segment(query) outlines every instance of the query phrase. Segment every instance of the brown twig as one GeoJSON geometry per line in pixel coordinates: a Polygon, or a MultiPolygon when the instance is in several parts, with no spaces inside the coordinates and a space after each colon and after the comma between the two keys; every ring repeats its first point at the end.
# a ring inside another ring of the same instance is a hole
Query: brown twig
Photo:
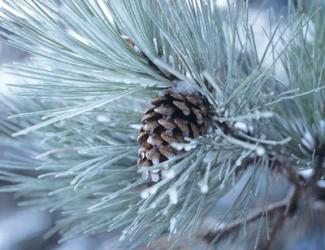
{"type": "MultiPolygon", "coordinates": [[[[292,190],[285,199],[271,204],[266,208],[260,208],[255,210],[246,217],[248,218],[235,220],[219,230],[206,233],[202,238],[209,244],[213,244],[223,237],[235,231],[239,230],[243,223],[250,223],[255,221],[263,216],[273,216],[279,212],[281,212],[274,225],[266,241],[261,244],[257,249],[265,250],[269,250],[273,242],[277,235],[282,229],[286,223],[287,219],[293,215],[297,210],[299,201],[305,192],[313,191],[317,182],[324,173],[323,165],[325,156],[324,155],[325,148],[321,146],[321,150],[318,150],[316,156],[317,161],[314,174],[308,181],[304,180],[301,177],[294,168],[289,165],[284,163],[287,159],[279,160],[271,160],[274,159],[273,155],[269,155],[270,161],[273,161],[274,165],[275,166],[270,169],[281,174],[287,178],[288,182],[292,184],[292,190]]],[[[218,123],[219,128],[227,135],[230,135],[240,140],[247,140],[234,132],[227,124],[222,123],[218,123]]],[[[240,170],[245,169],[253,162],[256,162],[256,159],[247,159],[240,170]]]]}
{"type": "Polygon", "coordinates": [[[240,229],[240,228],[244,222],[249,223],[253,222],[263,216],[270,215],[272,215],[278,212],[282,211],[284,213],[282,214],[287,214],[290,210],[288,206],[288,204],[292,204],[293,203],[293,199],[295,199],[295,188],[293,188],[293,189],[289,194],[287,197],[280,201],[272,202],[274,203],[269,204],[267,208],[259,208],[250,213],[245,219],[246,220],[241,219],[235,220],[234,221],[229,223],[226,227],[216,231],[211,231],[204,235],[204,240],[210,244],[213,243],[222,237],[228,234],[240,229]]]}
{"type": "Polygon", "coordinates": [[[299,199],[301,194],[301,185],[297,186],[294,185],[292,191],[284,201],[285,203],[286,201],[286,207],[285,211],[281,214],[280,215],[273,227],[271,232],[268,236],[268,238],[264,243],[263,241],[262,246],[258,247],[258,249],[263,250],[268,250],[270,249],[273,242],[279,232],[281,231],[289,217],[294,214],[297,208],[299,199]]]}

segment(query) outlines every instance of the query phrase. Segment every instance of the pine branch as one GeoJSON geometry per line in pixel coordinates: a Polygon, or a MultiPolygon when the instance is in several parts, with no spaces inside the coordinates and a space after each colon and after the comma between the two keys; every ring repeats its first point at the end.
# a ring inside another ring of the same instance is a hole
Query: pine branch
{"type": "MultiPolygon", "coordinates": [[[[281,215],[277,221],[277,222],[273,229],[267,242],[271,243],[274,238],[276,234],[282,227],[287,217],[291,216],[295,211],[297,207],[298,200],[300,196],[301,192],[301,185],[297,186],[295,183],[292,189],[289,193],[283,200],[274,202],[268,205],[267,208],[258,208],[251,212],[249,214],[246,218],[236,220],[231,222],[224,228],[220,229],[216,231],[211,231],[204,235],[203,238],[205,240],[210,244],[214,244],[218,241],[223,237],[225,237],[231,233],[238,231],[242,227],[244,223],[252,223],[260,218],[265,216],[272,217],[276,215],[277,213],[281,213],[281,215]]],[[[293,176],[289,178],[296,179],[293,176]]]]}
{"type": "MultiPolygon", "coordinates": [[[[122,238],[127,238],[134,248],[140,244],[152,242],[166,232],[180,238],[193,235],[204,218],[216,201],[229,191],[245,173],[249,174],[249,181],[242,192],[245,205],[246,210],[250,194],[258,184],[260,172],[270,169],[285,176],[295,189],[292,196],[249,214],[247,221],[251,223],[264,216],[281,214],[282,221],[275,223],[268,242],[272,241],[286,221],[295,211],[303,189],[303,183],[297,174],[295,166],[288,166],[279,158],[297,156],[307,166],[312,156],[314,135],[324,135],[321,124],[322,110],[316,106],[325,102],[321,92],[324,72],[322,48],[313,53],[301,53],[309,50],[309,44],[298,39],[294,53],[283,53],[292,47],[292,39],[281,34],[279,40],[284,42],[284,49],[275,58],[284,56],[289,62],[286,68],[290,84],[279,83],[272,71],[278,61],[274,59],[268,68],[263,66],[269,53],[276,54],[274,38],[280,29],[280,22],[270,30],[270,39],[262,56],[257,53],[255,35],[248,20],[248,8],[236,3],[221,11],[216,6],[214,1],[197,0],[189,1],[138,1],[120,0],[92,1],[50,0],[45,2],[40,0],[26,1],[6,0],[1,9],[1,25],[10,33],[0,33],[7,43],[35,54],[30,66],[26,63],[7,66],[7,70],[19,77],[14,92],[28,97],[9,101],[12,122],[1,122],[1,132],[24,136],[14,139],[8,137],[4,142],[27,154],[18,162],[6,161],[0,162],[1,169],[29,168],[39,171],[37,178],[13,174],[5,170],[0,170],[0,178],[13,183],[0,191],[17,192],[24,198],[23,205],[35,205],[51,211],[61,210],[63,215],[52,232],[61,231],[64,241],[80,235],[95,234],[123,228],[122,238]],[[137,148],[135,142],[137,127],[147,99],[161,89],[175,86],[177,81],[184,81],[206,96],[217,116],[211,119],[211,131],[188,145],[189,151],[162,164],[153,167],[149,170],[162,171],[164,179],[147,189],[137,170],[136,162],[137,148]],[[304,90],[301,100],[298,94],[286,98],[295,103],[282,106],[284,93],[295,93],[295,88],[304,90]],[[311,54],[319,55],[316,66],[311,54]],[[126,42],[121,35],[127,35],[131,40],[126,42]],[[293,143],[286,143],[293,137],[293,143]]],[[[225,233],[218,231],[222,237],[238,230],[245,221],[236,220],[226,226],[225,233]]],[[[294,17],[294,36],[304,27],[300,17],[294,17]]],[[[321,167],[317,167],[312,182],[318,180],[321,167]]],[[[209,235],[210,240],[219,239],[217,235],[209,235]]]]}
{"type": "Polygon", "coordinates": [[[260,217],[265,216],[268,214],[268,216],[273,216],[274,213],[277,213],[281,211],[284,212],[287,207],[287,206],[291,199],[292,195],[293,194],[289,194],[285,199],[269,204],[267,208],[259,208],[249,213],[245,219],[246,220],[241,219],[230,222],[226,225],[226,227],[213,232],[209,232],[205,235],[203,237],[209,244],[214,243],[219,240],[223,237],[238,230],[242,227],[244,223],[248,224],[253,222],[260,218],[260,217]]]}
{"type": "Polygon", "coordinates": [[[286,177],[288,182],[292,184],[292,189],[289,193],[283,200],[270,203],[267,208],[258,208],[251,212],[249,214],[246,218],[233,221],[228,223],[225,227],[215,231],[211,231],[204,235],[203,238],[208,244],[214,244],[230,234],[236,232],[242,227],[244,223],[252,223],[264,216],[275,217],[279,212],[280,214],[272,228],[272,230],[268,237],[257,249],[266,250],[270,249],[277,235],[285,225],[287,220],[294,215],[298,208],[298,204],[303,195],[309,192],[313,193],[313,189],[317,182],[320,178],[324,170],[323,167],[324,156],[317,156],[317,162],[314,173],[307,181],[303,180],[294,169],[286,164],[277,163],[273,169],[286,177]]]}

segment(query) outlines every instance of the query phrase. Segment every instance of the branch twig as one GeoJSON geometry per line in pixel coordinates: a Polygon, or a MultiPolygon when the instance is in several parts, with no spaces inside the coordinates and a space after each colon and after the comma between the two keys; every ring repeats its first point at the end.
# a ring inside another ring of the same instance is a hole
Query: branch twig
{"type": "Polygon", "coordinates": [[[245,220],[241,219],[235,220],[234,221],[229,223],[227,226],[216,231],[211,231],[204,235],[204,240],[210,244],[216,241],[222,237],[228,234],[240,229],[240,228],[244,222],[249,223],[253,222],[259,218],[263,216],[266,216],[266,214],[270,215],[281,211],[285,214],[289,213],[290,209],[288,205],[293,203],[293,199],[295,199],[295,194],[296,192],[294,187],[293,189],[289,194],[289,195],[282,200],[271,203],[267,208],[259,208],[250,213],[245,220]]]}
{"type": "Polygon", "coordinates": [[[286,201],[286,208],[284,212],[280,215],[272,229],[271,233],[268,236],[268,238],[262,245],[259,249],[264,250],[269,250],[276,236],[281,230],[285,224],[287,219],[292,215],[294,214],[297,208],[299,199],[302,191],[302,186],[300,185],[294,185],[294,186],[291,192],[288,196],[284,201],[285,203],[286,201]]]}

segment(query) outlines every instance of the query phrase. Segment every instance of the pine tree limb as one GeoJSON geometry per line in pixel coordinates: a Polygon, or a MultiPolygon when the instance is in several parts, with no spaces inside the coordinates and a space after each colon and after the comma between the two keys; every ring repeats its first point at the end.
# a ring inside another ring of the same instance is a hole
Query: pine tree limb
{"type": "MultiPolygon", "coordinates": [[[[245,220],[241,219],[235,220],[229,223],[226,227],[216,231],[211,231],[204,235],[203,239],[210,244],[215,243],[223,237],[240,229],[241,226],[245,223],[251,223],[263,216],[272,216],[281,211],[283,214],[281,218],[290,214],[292,210],[292,207],[296,206],[297,198],[297,188],[293,187],[292,191],[282,200],[274,202],[268,205],[267,208],[264,207],[256,209],[249,214],[245,220]]],[[[276,233],[272,231],[271,236],[276,233]]]]}

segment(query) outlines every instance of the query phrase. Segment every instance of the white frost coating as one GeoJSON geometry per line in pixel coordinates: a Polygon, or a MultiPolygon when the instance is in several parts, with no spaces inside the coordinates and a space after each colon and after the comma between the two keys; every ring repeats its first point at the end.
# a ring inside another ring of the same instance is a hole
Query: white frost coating
{"type": "Polygon", "coordinates": [[[140,130],[142,126],[141,124],[130,124],[129,127],[136,130],[140,130]]]}
{"type": "Polygon", "coordinates": [[[174,93],[182,93],[193,94],[197,91],[196,90],[192,85],[191,83],[183,81],[181,81],[177,83],[176,87],[173,87],[172,90],[174,93]]]}
{"type": "MultiPolygon", "coordinates": [[[[219,8],[223,9],[227,8],[228,4],[228,0],[217,0],[216,3],[216,4],[219,8]]],[[[229,0],[229,3],[232,3],[232,0],[229,0]]]]}
{"type": "Polygon", "coordinates": [[[175,149],[179,151],[183,150],[188,151],[189,151],[196,148],[197,146],[197,145],[196,141],[193,140],[189,143],[171,143],[171,146],[175,149]]]}
{"type": "Polygon", "coordinates": [[[325,188],[325,180],[321,180],[317,181],[317,186],[321,188],[325,188]]]}
{"type": "Polygon", "coordinates": [[[174,217],[173,216],[170,220],[170,228],[169,229],[171,233],[175,234],[176,232],[176,227],[177,219],[174,217]]]}
{"type": "Polygon", "coordinates": [[[249,131],[248,125],[246,123],[242,122],[237,122],[234,124],[234,128],[235,128],[242,131],[246,133],[249,131]]]}
{"type": "Polygon", "coordinates": [[[146,189],[142,191],[140,195],[142,199],[146,199],[151,195],[152,195],[156,194],[158,190],[156,186],[152,186],[152,187],[146,189]]]}
{"type": "Polygon", "coordinates": [[[310,168],[308,169],[306,169],[299,171],[299,174],[305,179],[309,179],[314,173],[314,169],[310,168]]]}
{"type": "Polygon", "coordinates": [[[142,199],[147,199],[148,198],[150,194],[148,189],[144,190],[143,190],[140,195],[142,199]]]}
{"type": "Polygon", "coordinates": [[[308,130],[307,129],[302,139],[301,140],[302,144],[306,147],[311,150],[313,150],[315,146],[315,142],[312,136],[308,130]]]}
{"type": "Polygon", "coordinates": [[[202,183],[201,185],[200,183],[200,192],[204,194],[208,192],[209,188],[207,184],[206,183],[202,183]]]}
{"type": "MultiPolygon", "coordinates": [[[[26,17],[17,11],[9,5],[7,4],[2,0],[0,0],[0,9],[4,9],[14,15],[21,18],[26,18],[26,17]]],[[[0,16],[5,18],[5,17],[2,13],[0,16]]],[[[26,11],[25,8],[24,10],[26,11]]]]}
{"type": "Polygon", "coordinates": [[[159,48],[158,47],[157,38],[155,37],[154,36],[153,41],[155,49],[155,50],[158,54],[159,48]]]}
{"type": "Polygon", "coordinates": [[[164,171],[162,171],[163,178],[164,177],[168,179],[173,179],[175,176],[175,171],[171,169],[170,170],[164,171]]]}
{"type": "MultiPolygon", "coordinates": [[[[97,0],[96,3],[98,3],[99,6],[105,16],[110,22],[110,23],[114,23],[114,20],[112,15],[108,8],[105,0],[97,0]]],[[[90,1],[93,2],[95,1],[90,1]]]]}
{"type": "Polygon", "coordinates": [[[219,230],[217,231],[225,229],[227,225],[225,224],[227,223],[218,223],[215,227],[215,231],[216,231],[219,230]]]}
{"type": "Polygon", "coordinates": [[[102,115],[98,115],[96,118],[97,121],[103,123],[107,123],[111,122],[111,119],[109,117],[102,115]]]}
{"type": "Polygon", "coordinates": [[[172,187],[173,188],[170,188],[168,192],[170,203],[175,205],[176,204],[178,203],[178,196],[176,188],[172,187]]]}
{"type": "Polygon", "coordinates": [[[149,190],[148,189],[150,195],[153,195],[157,193],[158,189],[156,186],[151,187],[149,190]]]}
{"type": "Polygon", "coordinates": [[[157,207],[156,203],[152,203],[150,206],[150,209],[155,209],[157,207]]]}
{"type": "Polygon", "coordinates": [[[196,148],[197,146],[198,145],[193,143],[189,143],[184,145],[184,149],[185,151],[189,151],[196,148]]]}
{"type": "Polygon", "coordinates": [[[259,156],[263,156],[265,154],[265,150],[264,147],[260,146],[258,146],[255,151],[258,157],[259,156]]]}
{"type": "Polygon", "coordinates": [[[240,166],[242,163],[242,158],[240,158],[236,160],[235,165],[236,166],[240,166]]]}
{"type": "Polygon", "coordinates": [[[160,178],[159,173],[151,173],[151,178],[153,182],[158,182],[160,178]]]}
{"type": "Polygon", "coordinates": [[[184,145],[185,144],[177,143],[171,143],[171,146],[175,149],[179,151],[183,150],[184,148],[183,144],[184,145]]]}
{"type": "Polygon", "coordinates": [[[67,31],[67,32],[69,35],[77,40],[82,43],[89,46],[91,45],[91,42],[86,38],[81,35],[70,29],[68,30],[67,31]]]}

